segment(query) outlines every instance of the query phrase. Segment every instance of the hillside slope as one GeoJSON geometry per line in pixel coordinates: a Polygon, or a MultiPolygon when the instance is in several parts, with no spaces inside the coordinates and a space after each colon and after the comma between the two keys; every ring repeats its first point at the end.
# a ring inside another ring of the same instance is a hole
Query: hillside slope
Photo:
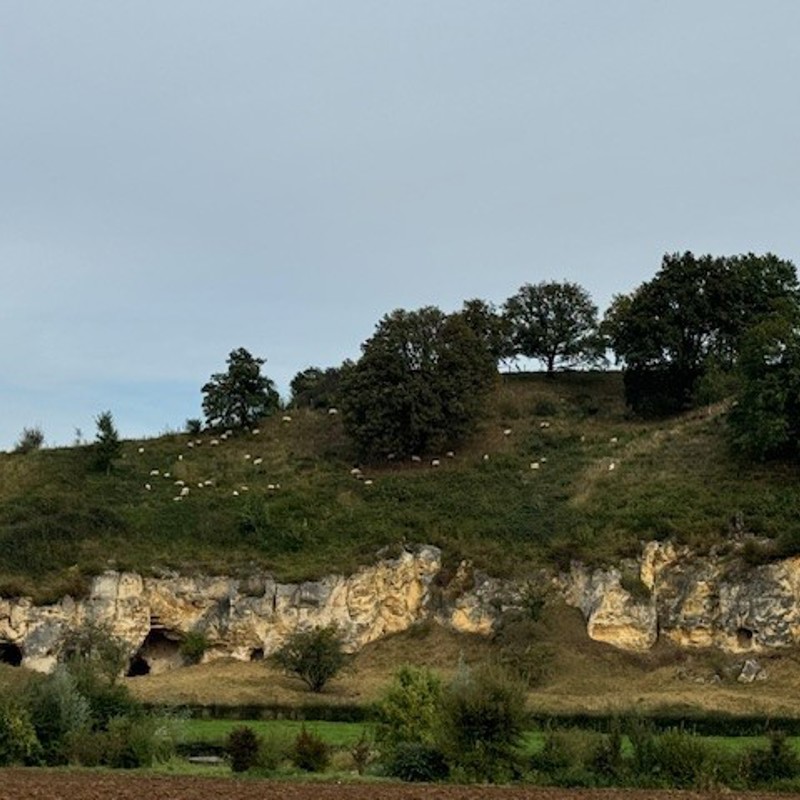
{"type": "Polygon", "coordinates": [[[290,422],[279,416],[264,421],[258,430],[230,436],[171,434],[148,440],[124,442],[122,458],[111,476],[91,471],[90,447],[66,448],[0,456],[0,591],[5,594],[33,594],[38,601],[84,590],[87,576],[110,567],[153,574],[165,570],[243,574],[265,566],[287,581],[354,569],[382,548],[422,541],[440,546],[450,564],[466,557],[493,574],[518,575],[543,562],[562,564],[574,557],[597,563],[637,552],[642,540],[672,537],[701,549],[723,544],[730,535],[750,532],[776,540],[776,552],[795,552],[800,541],[800,499],[792,466],[743,464],[731,458],[724,437],[724,406],[711,407],[662,422],[643,422],[627,418],[618,373],[571,373],[549,378],[543,375],[503,375],[474,437],[450,457],[443,453],[422,454],[421,462],[362,464],[364,481],[350,474],[355,464],[337,414],[293,410],[290,422]]]}

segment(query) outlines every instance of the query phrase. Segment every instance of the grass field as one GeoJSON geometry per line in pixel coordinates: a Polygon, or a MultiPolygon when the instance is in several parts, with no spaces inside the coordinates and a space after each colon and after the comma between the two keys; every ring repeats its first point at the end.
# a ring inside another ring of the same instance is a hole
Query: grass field
{"type": "Polygon", "coordinates": [[[703,547],[722,543],[734,525],[778,540],[791,551],[800,540],[800,501],[794,470],[785,465],[759,466],[733,461],[726,447],[723,405],[673,419],[646,423],[627,418],[618,373],[572,373],[549,379],[542,375],[506,375],[499,382],[476,434],[448,459],[437,453],[442,465],[391,462],[362,466],[372,486],[350,476],[354,460],[338,417],[311,411],[293,411],[291,423],[276,417],[263,421],[258,434],[243,432],[212,446],[213,433],[194,436],[172,433],[148,440],[127,442],[111,476],[92,471],[90,447],[47,449],[26,454],[0,454],[0,592],[31,595],[41,602],[86,591],[88,577],[108,567],[148,573],[169,569],[239,574],[267,568],[286,581],[311,578],[333,570],[347,572],[372,559],[379,548],[410,541],[439,545],[450,564],[465,557],[495,574],[523,575],[538,563],[560,563],[574,555],[596,563],[636,552],[644,539],[671,537],[703,547]],[[190,494],[178,502],[176,481],[184,481],[190,494]]]}

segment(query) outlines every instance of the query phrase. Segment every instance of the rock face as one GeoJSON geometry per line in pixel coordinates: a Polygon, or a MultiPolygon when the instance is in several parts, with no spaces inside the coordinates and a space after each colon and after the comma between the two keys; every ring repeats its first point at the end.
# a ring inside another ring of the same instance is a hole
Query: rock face
{"type": "Polygon", "coordinates": [[[718,647],[730,652],[751,654],[800,643],[800,557],[748,569],[735,557],[700,556],[670,544],[649,543],[639,558],[611,568],[591,569],[576,563],[568,573],[556,576],[539,573],[518,584],[490,577],[464,563],[445,581],[439,549],[421,545],[348,576],[332,575],[315,582],[280,584],[264,573],[244,580],[211,576],[150,578],[130,573],[107,572],[94,579],[89,596],[79,601],[68,597],[51,606],[35,606],[28,598],[0,599],[0,660],[46,672],[55,665],[66,633],[90,622],[102,624],[128,645],[132,674],[163,671],[183,664],[180,643],[189,632],[203,633],[210,645],[202,659],[231,657],[242,660],[259,659],[274,652],[292,632],[303,627],[336,624],[344,635],[347,649],[353,651],[385,635],[400,632],[425,616],[457,631],[489,635],[505,610],[524,605],[526,593],[556,592],[584,614],[589,637],[628,650],[648,650],[661,636],[682,647],[718,647]]]}
{"type": "Polygon", "coordinates": [[[582,610],[591,637],[625,649],[642,650],[652,646],[658,637],[663,637],[682,647],[717,647],[730,652],[743,653],[792,646],[800,641],[800,558],[794,558],[747,569],[737,557],[698,556],[687,549],[654,542],[645,546],[641,559],[627,567],[627,573],[617,568],[590,570],[575,564],[569,575],[562,576],[559,583],[567,601],[582,610]],[[624,574],[628,574],[628,583],[645,588],[649,594],[625,588],[624,574]]]}
{"type": "Polygon", "coordinates": [[[129,645],[132,670],[140,674],[167,670],[182,663],[179,642],[188,631],[202,632],[211,643],[204,660],[227,656],[242,659],[260,658],[273,652],[292,631],[304,626],[337,624],[344,635],[347,649],[354,650],[382,636],[405,629],[423,616],[431,580],[441,568],[440,552],[436,548],[423,546],[363,569],[350,576],[330,576],[320,581],[295,584],[279,584],[266,575],[244,581],[223,577],[192,577],[144,578],[136,574],[107,572],[94,579],[88,598],[77,602],[68,596],[55,605],[38,607],[25,598],[0,600],[0,640],[6,656],[20,656],[22,665],[45,672],[55,665],[65,633],[89,621],[103,625],[129,645]]]}

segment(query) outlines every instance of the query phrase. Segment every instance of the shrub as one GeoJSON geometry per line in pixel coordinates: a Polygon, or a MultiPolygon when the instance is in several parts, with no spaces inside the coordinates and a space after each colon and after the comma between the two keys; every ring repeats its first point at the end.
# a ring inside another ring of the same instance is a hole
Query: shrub
{"type": "Polygon", "coordinates": [[[361,735],[357,741],[351,746],[350,753],[356,770],[359,775],[363,775],[373,756],[373,744],[372,739],[368,734],[366,730],[363,730],[361,735]]]}
{"type": "Polygon", "coordinates": [[[349,660],[343,649],[343,639],[336,626],[332,625],[325,627],[316,627],[312,629],[298,631],[291,635],[284,644],[273,656],[274,661],[288,673],[298,676],[312,692],[320,692],[329,680],[339,673],[349,660]]]}
{"type": "Polygon", "coordinates": [[[531,761],[531,767],[546,774],[550,782],[562,786],[578,786],[593,785],[596,781],[591,772],[598,749],[598,733],[579,729],[563,730],[554,729],[547,732],[542,750],[531,761]]]}
{"type": "Polygon", "coordinates": [[[25,454],[41,448],[44,443],[44,433],[40,427],[36,426],[32,427],[24,427],[22,432],[14,448],[15,453],[25,454]]]}
{"type": "Polygon", "coordinates": [[[197,418],[188,418],[185,423],[185,429],[188,434],[196,435],[200,433],[202,429],[202,421],[197,418]]]}
{"type": "Polygon", "coordinates": [[[468,779],[493,782],[506,780],[518,772],[519,750],[526,722],[525,705],[525,686],[494,665],[486,665],[459,675],[444,694],[442,705],[439,744],[451,767],[460,769],[468,779]]]}
{"type": "Polygon", "coordinates": [[[503,615],[494,633],[493,642],[498,648],[498,660],[501,665],[515,675],[529,687],[537,686],[544,682],[550,673],[553,655],[552,649],[539,641],[541,630],[539,624],[528,614],[523,611],[512,611],[503,615]]]}
{"type": "Polygon", "coordinates": [[[260,738],[250,726],[240,726],[231,730],[228,736],[226,744],[226,751],[230,759],[231,769],[235,772],[244,772],[258,764],[261,746],[260,738]]]}
{"type": "Polygon", "coordinates": [[[409,782],[433,782],[442,780],[448,777],[449,769],[443,753],[435,746],[421,742],[406,741],[398,744],[393,751],[387,765],[387,770],[390,776],[409,782]]]}
{"type": "Polygon", "coordinates": [[[755,785],[768,784],[775,781],[794,778],[800,776],[800,761],[788,742],[786,736],[783,732],[770,732],[769,737],[769,746],[765,749],[753,749],[746,752],[742,760],[741,771],[745,779],[749,785],[755,785]]]}
{"type": "Polygon", "coordinates": [[[210,645],[208,638],[204,633],[197,631],[189,631],[182,639],[179,646],[179,650],[185,664],[190,665],[199,664],[210,645]]]}
{"type": "Polygon", "coordinates": [[[378,723],[376,734],[377,741],[388,754],[398,745],[407,742],[413,742],[430,745],[435,741],[436,726],[442,698],[442,684],[438,676],[428,669],[404,665],[397,670],[390,685],[377,705],[376,712],[378,723]]]}
{"type": "Polygon", "coordinates": [[[0,708],[0,765],[6,765],[14,763],[29,763],[35,760],[40,747],[28,710],[22,704],[11,701],[5,701],[0,708]]]}
{"type": "Polygon", "coordinates": [[[277,735],[271,734],[261,738],[257,761],[257,766],[262,769],[270,772],[277,770],[287,757],[288,754],[291,749],[291,743],[287,742],[285,738],[277,735]]]}
{"type": "Polygon", "coordinates": [[[167,721],[157,717],[146,715],[115,717],[109,722],[108,729],[104,735],[106,746],[103,762],[108,766],[116,768],[130,768],[151,767],[154,763],[168,760],[174,753],[174,741],[167,721]]]}
{"type": "Polygon", "coordinates": [[[330,750],[322,738],[302,726],[301,730],[295,740],[291,754],[292,762],[300,769],[310,772],[321,772],[326,769],[330,761],[330,750]]]}

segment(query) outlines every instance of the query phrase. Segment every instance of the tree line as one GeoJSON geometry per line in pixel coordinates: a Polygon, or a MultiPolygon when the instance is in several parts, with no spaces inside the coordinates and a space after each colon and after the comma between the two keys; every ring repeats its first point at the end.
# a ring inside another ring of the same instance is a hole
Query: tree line
{"type": "MultiPolygon", "coordinates": [[[[667,416],[727,398],[734,398],[728,417],[732,444],[743,453],[759,458],[797,456],[800,427],[800,293],[794,264],[773,255],[699,256],[686,252],[665,255],[656,275],[629,293],[616,295],[602,319],[587,290],[567,281],[525,284],[499,307],[483,299],[467,299],[459,311],[448,314],[433,306],[388,312],[378,323],[372,336],[361,345],[361,357],[332,368],[311,367],[296,374],[291,382],[290,407],[341,409],[345,428],[363,459],[439,451],[464,439],[474,427],[486,396],[497,377],[498,365],[520,358],[537,359],[548,374],[565,369],[606,368],[612,361],[623,370],[625,399],[632,412],[643,417],[667,416]]],[[[227,372],[214,375],[203,388],[203,407],[208,425],[245,426],[281,407],[275,384],[259,371],[265,361],[240,348],[229,355],[227,372]]]]}

